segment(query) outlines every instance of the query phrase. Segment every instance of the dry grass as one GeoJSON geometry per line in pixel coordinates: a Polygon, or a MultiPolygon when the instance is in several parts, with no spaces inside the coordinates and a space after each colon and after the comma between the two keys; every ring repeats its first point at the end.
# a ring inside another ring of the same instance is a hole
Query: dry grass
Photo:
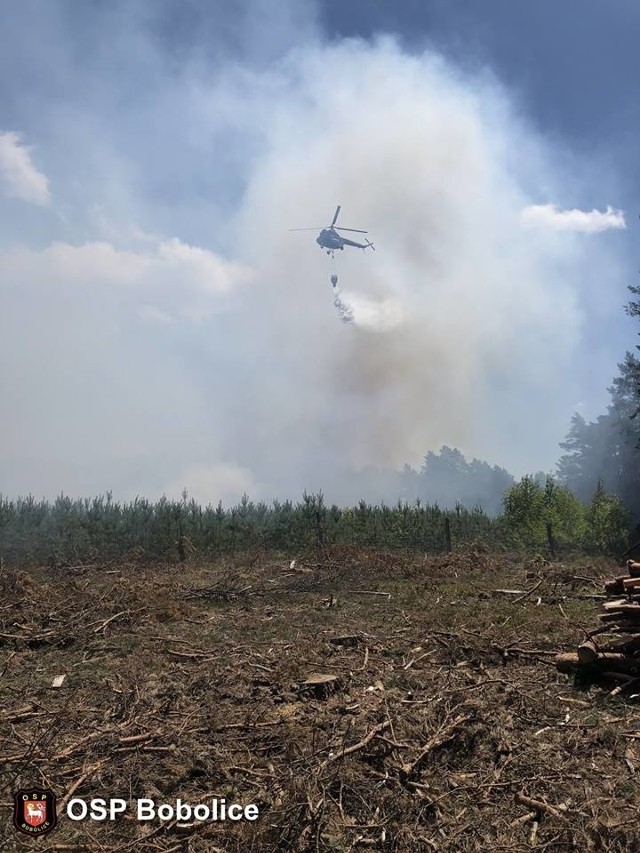
{"type": "Polygon", "coordinates": [[[0,700],[0,781],[4,851],[33,850],[34,844],[11,830],[12,794],[17,788],[46,784],[64,801],[68,797],[151,797],[160,802],[208,802],[213,797],[260,805],[256,823],[140,824],[129,814],[115,821],[74,823],[62,814],[57,829],[37,844],[42,851],[119,851],[257,851],[408,851],[627,851],[640,848],[636,770],[640,757],[640,709],[597,688],[579,692],[551,663],[552,653],[573,648],[594,621],[598,603],[588,597],[614,569],[613,563],[576,560],[563,565],[491,555],[481,549],[429,559],[368,550],[336,549],[295,563],[262,552],[208,565],[141,567],[133,563],[59,570],[33,569],[0,575],[0,700]],[[300,689],[309,674],[318,672],[337,676],[331,690],[300,689]],[[524,597],[495,591],[514,588],[532,592],[524,597]],[[61,689],[50,687],[55,675],[67,674],[61,689]]]}

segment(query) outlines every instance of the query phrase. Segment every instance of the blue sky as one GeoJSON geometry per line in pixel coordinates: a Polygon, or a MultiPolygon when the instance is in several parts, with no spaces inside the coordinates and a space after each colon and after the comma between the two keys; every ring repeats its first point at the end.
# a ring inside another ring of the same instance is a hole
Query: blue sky
{"type": "Polygon", "coordinates": [[[0,354],[10,367],[0,385],[6,414],[0,461],[0,490],[6,494],[92,494],[111,489],[117,497],[178,495],[184,486],[201,501],[234,500],[244,492],[269,499],[322,488],[330,498],[347,499],[352,472],[366,465],[418,465],[426,452],[447,443],[518,473],[553,467],[574,410],[593,418],[603,410],[616,363],[635,342],[635,328],[622,309],[637,272],[638,102],[640,8],[630,0],[543,2],[366,2],[150,0],[25,0],[5,3],[0,46],[0,354]],[[309,234],[290,234],[289,227],[324,224],[340,202],[345,225],[370,229],[377,253],[344,252],[332,265],[309,234]],[[356,322],[340,324],[328,278],[335,270],[356,322]]]}

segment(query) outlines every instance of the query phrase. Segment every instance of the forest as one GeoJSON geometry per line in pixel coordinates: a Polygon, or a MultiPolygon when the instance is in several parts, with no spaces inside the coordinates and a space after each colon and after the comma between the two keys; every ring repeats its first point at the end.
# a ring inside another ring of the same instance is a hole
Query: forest
{"type": "Polygon", "coordinates": [[[549,477],[543,485],[533,477],[525,477],[506,491],[503,514],[494,518],[478,507],[469,509],[459,503],[450,509],[431,504],[399,502],[394,506],[372,505],[362,501],[355,507],[326,506],[322,494],[305,494],[299,502],[254,503],[245,495],[236,507],[202,507],[185,493],[181,501],[137,499],[128,503],[113,502],[111,495],[82,500],[61,496],[53,502],[33,499],[0,499],[0,556],[7,566],[40,562],[54,566],[133,556],[140,560],[176,559],[184,562],[189,556],[208,557],[257,549],[294,554],[304,550],[332,545],[370,546],[435,554],[460,546],[481,543],[492,550],[549,549],[555,557],[556,551],[583,551],[596,554],[622,553],[628,545],[632,516],[616,495],[606,491],[600,481],[589,503],[583,503],[569,489],[549,477]]]}

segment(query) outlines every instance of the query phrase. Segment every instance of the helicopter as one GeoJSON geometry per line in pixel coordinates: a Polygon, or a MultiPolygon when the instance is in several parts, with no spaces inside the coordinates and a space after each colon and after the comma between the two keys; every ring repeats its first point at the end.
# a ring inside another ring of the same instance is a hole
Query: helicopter
{"type": "MultiPolygon", "coordinates": [[[[326,250],[327,254],[332,256],[335,250],[344,250],[345,245],[360,248],[364,250],[368,248],[375,250],[373,243],[365,238],[365,243],[360,243],[353,241],[341,236],[338,231],[347,231],[366,234],[369,232],[359,229],[336,227],[335,224],[342,208],[338,204],[333,219],[330,225],[322,229],[316,241],[320,247],[326,250]]],[[[317,230],[316,228],[296,228],[289,231],[298,231],[317,230]]]]}

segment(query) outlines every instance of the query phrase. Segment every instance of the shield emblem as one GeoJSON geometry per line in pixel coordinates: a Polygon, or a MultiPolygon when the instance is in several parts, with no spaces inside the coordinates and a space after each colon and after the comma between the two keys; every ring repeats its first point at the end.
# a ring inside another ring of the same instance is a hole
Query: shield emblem
{"type": "Polygon", "coordinates": [[[31,836],[44,834],[52,830],[56,825],[57,820],[56,811],[56,798],[52,791],[45,789],[22,789],[14,795],[14,825],[18,831],[31,836]]]}
{"type": "Polygon", "coordinates": [[[46,800],[29,800],[24,803],[25,819],[28,824],[35,827],[40,825],[46,821],[46,800]]]}

